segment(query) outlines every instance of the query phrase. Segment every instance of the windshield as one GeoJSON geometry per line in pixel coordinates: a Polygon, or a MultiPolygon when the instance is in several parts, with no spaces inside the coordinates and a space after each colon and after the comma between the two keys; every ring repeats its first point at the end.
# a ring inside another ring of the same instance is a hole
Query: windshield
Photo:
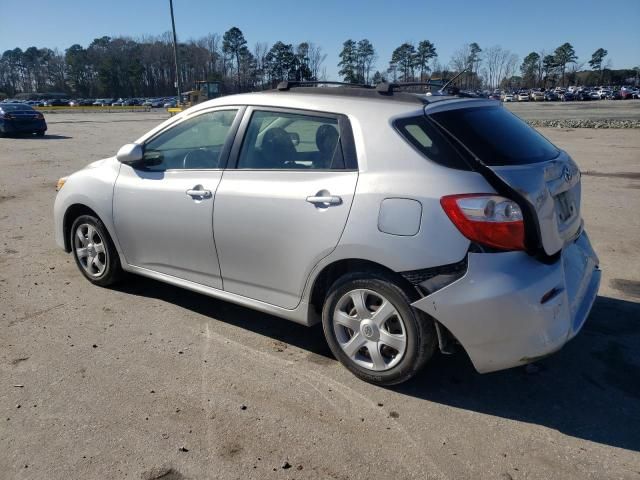
{"type": "Polygon", "coordinates": [[[509,165],[521,165],[551,160],[559,155],[559,150],[545,138],[519,118],[500,106],[489,106],[449,110],[436,113],[430,115],[433,119],[453,135],[485,164],[490,166],[509,165]]]}

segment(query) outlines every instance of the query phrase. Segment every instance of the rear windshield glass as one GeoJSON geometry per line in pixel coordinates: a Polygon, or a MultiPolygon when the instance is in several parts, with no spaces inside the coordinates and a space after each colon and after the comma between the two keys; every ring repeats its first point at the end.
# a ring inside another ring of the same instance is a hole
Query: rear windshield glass
{"type": "Polygon", "coordinates": [[[398,132],[411,144],[425,156],[429,159],[441,165],[452,168],[469,170],[469,167],[460,154],[453,146],[443,135],[438,128],[423,115],[420,116],[400,119],[395,121],[394,125],[398,132]]]}
{"type": "Polygon", "coordinates": [[[23,104],[4,104],[0,103],[0,109],[1,109],[6,112],[15,111],[34,110],[29,105],[23,104]]]}
{"type": "Polygon", "coordinates": [[[510,165],[521,165],[535,163],[549,160],[558,156],[559,152],[553,145],[535,130],[503,107],[475,107],[443,111],[430,116],[459,140],[484,163],[491,166],[510,165]]]}

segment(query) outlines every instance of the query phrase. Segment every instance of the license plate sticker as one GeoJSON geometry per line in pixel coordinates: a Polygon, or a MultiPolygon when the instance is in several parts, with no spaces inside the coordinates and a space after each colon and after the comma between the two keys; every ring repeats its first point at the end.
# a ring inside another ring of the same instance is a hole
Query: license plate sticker
{"type": "Polygon", "coordinates": [[[574,201],[573,196],[570,191],[566,191],[556,196],[555,201],[558,218],[561,223],[567,222],[569,220],[574,216],[576,210],[574,201]]]}

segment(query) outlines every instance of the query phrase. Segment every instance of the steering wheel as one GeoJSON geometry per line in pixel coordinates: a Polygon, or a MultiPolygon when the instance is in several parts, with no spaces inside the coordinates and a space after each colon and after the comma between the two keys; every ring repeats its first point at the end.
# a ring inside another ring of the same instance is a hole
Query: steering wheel
{"type": "Polygon", "coordinates": [[[194,150],[190,150],[185,156],[184,155],[182,169],[206,168],[214,168],[212,157],[212,153],[204,148],[199,148],[194,150]]]}

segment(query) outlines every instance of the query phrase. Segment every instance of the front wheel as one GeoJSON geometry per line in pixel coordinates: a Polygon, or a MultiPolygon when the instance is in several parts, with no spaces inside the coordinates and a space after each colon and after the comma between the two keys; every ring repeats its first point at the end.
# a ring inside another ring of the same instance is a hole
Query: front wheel
{"type": "Polygon", "coordinates": [[[386,275],[373,273],[354,273],[342,277],[331,287],[323,307],[323,330],[329,346],[336,358],[360,379],[379,385],[391,385],[403,382],[414,376],[434,354],[437,339],[433,320],[413,309],[407,292],[386,275]]]}
{"type": "Polygon", "coordinates": [[[107,286],[113,284],[120,278],[122,271],[117,251],[103,223],[97,218],[91,215],[81,215],[74,221],[70,231],[73,256],[80,271],[91,283],[101,286],[107,286]]]}

